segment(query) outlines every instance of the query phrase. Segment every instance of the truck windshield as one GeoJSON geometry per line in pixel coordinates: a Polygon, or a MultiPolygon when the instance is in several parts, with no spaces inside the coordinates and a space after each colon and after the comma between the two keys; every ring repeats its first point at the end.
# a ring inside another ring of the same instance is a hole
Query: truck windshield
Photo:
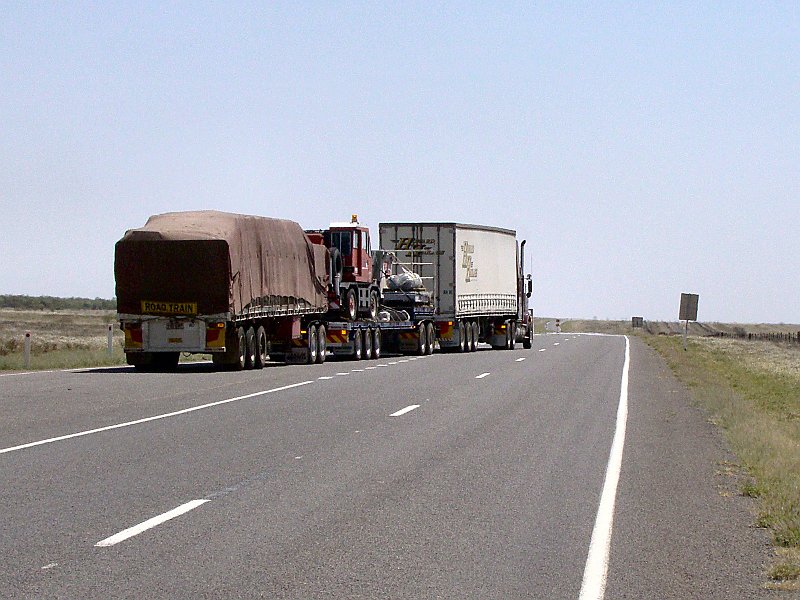
{"type": "Polygon", "coordinates": [[[337,247],[342,255],[343,256],[350,256],[352,252],[352,236],[350,231],[332,231],[330,243],[331,247],[337,247]]]}

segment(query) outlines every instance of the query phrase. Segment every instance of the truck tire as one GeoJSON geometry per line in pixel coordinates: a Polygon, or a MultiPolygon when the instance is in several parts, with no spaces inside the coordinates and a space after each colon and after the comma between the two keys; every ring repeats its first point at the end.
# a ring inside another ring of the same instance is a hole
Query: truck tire
{"type": "Polygon", "coordinates": [[[220,354],[213,354],[212,359],[215,366],[218,366],[227,371],[237,371],[243,368],[240,339],[244,338],[244,332],[242,327],[236,328],[232,326],[227,326],[225,334],[225,352],[220,354]]]}
{"type": "Polygon", "coordinates": [[[379,308],[379,303],[378,294],[377,290],[373,289],[370,291],[369,298],[368,308],[369,314],[369,318],[373,320],[377,320],[378,316],[379,308]]]}
{"type": "Polygon", "coordinates": [[[246,347],[245,366],[244,368],[249,370],[253,369],[255,365],[256,349],[256,334],[254,326],[249,326],[246,330],[245,334],[246,338],[246,347]]]}
{"type": "Polygon", "coordinates": [[[459,341],[458,352],[463,353],[467,352],[469,348],[468,333],[467,327],[463,321],[459,321],[458,324],[459,341]]]}
{"type": "Polygon", "coordinates": [[[267,340],[266,331],[263,326],[259,326],[255,335],[255,357],[254,368],[261,369],[265,367],[269,357],[267,351],[267,340]]]}
{"type": "Polygon", "coordinates": [[[372,354],[373,339],[372,330],[368,329],[364,330],[363,341],[363,357],[365,360],[369,360],[373,359],[372,354]]]}
{"type": "Polygon", "coordinates": [[[363,345],[362,338],[362,334],[361,330],[357,329],[354,334],[354,338],[353,343],[354,347],[353,360],[358,361],[362,359],[363,345]]]}
{"type": "Polygon", "coordinates": [[[324,325],[320,324],[317,329],[318,343],[318,352],[316,360],[317,364],[322,364],[326,361],[327,345],[327,333],[326,329],[324,325]]]}
{"type": "Polygon", "coordinates": [[[427,337],[427,329],[425,323],[420,323],[417,329],[418,344],[417,349],[417,355],[422,356],[427,355],[428,342],[427,337]]]}
{"type": "Polygon", "coordinates": [[[374,360],[380,359],[381,355],[381,348],[382,336],[380,328],[373,329],[372,357],[374,360]]]}
{"type": "Polygon", "coordinates": [[[306,364],[316,364],[319,351],[319,346],[318,331],[316,325],[309,325],[307,332],[307,345],[306,364]]]}
{"type": "Polygon", "coordinates": [[[358,299],[356,289],[353,287],[349,287],[345,295],[343,308],[344,308],[346,317],[351,321],[355,321],[357,319],[358,309],[358,299]]]}
{"type": "Polygon", "coordinates": [[[242,327],[238,327],[236,331],[236,350],[237,362],[231,365],[232,370],[241,370],[245,369],[247,358],[246,335],[245,329],[242,327]]]}
{"type": "Polygon", "coordinates": [[[470,352],[476,352],[479,341],[479,327],[477,322],[473,321],[470,325],[471,332],[470,339],[470,352]]]}
{"type": "Polygon", "coordinates": [[[331,265],[331,276],[341,278],[343,271],[343,262],[340,250],[335,247],[329,249],[330,253],[331,265]]]}
{"type": "Polygon", "coordinates": [[[436,337],[435,330],[433,323],[429,322],[426,327],[427,331],[427,354],[432,355],[434,351],[435,341],[436,337]]]}
{"type": "Polygon", "coordinates": [[[532,347],[532,342],[530,330],[529,329],[526,335],[526,336],[523,340],[523,348],[526,349],[531,349],[532,347]]]}

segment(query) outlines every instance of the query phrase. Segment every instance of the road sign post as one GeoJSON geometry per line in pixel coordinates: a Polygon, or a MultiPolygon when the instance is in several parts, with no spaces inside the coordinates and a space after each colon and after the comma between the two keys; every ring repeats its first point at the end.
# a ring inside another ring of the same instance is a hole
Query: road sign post
{"type": "Polygon", "coordinates": [[[685,327],[683,339],[683,348],[685,352],[687,349],[688,325],[689,321],[696,321],[698,308],[699,298],[699,294],[683,293],[682,292],[679,315],[679,320],[685,320],[685,327]]]}
{"type": "Polygon", "coordinates": [[[31,346],[31,332],[26,330],[24,338],[24,368],[29,370],[30,366],[31,346]]]}

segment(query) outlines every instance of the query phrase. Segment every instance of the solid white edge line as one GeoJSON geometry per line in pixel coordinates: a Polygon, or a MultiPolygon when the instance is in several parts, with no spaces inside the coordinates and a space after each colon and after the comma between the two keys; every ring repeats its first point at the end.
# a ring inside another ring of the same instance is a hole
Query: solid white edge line
{"type": "Polygon", "coordinates": [[[206,499],[199,499],[190,501],[167,512],[147,520],[139,524],[129,528],[96,543],[94,547],[107,547],[112,546],[137,535],[160,524],[186,513],[209,501],[206,499]]]}
{"type": "Polygon", "coordinates": [[[477,379],[481,379],[486,377],[491,373],[485,372],[487,373],[483,373],[475,377],[477,379]]]}
{"type": "Polygon", "coordinates": [[[0,454],[9,453],[15,451],[74,438],[86,436],[98,433],[181,415],[241,400],[247,399],[306,385],[313,383],[313,381],[307,381],[253,393],[241,396],[205,404],[172,412],[127,422],[61,436],[24,444],[3,449],[0,449],[0,454]]]}
{"type": "Polygon", "coordinates": [[[617,412],[616,427],[609,457],[603,489],[590,544],[580,592],[579,600],[602,600],[604,596],[608,572],[610,547],[617,488],[621,469],[628,409],[628,385],[630,358],[630,344],[628,336],[624,336],[626,341],[624,362],[621,380],[620,398],[617,412]]]}
{"type": "Polygon", "coordinates": [[[419,408],[420,405],[411,405],[409,406],[404,408],[396,412],[391,414],[390,417],[398,417],[403,415],[418,408],[419,408]]]}
{"type": "Polygon", "coordinates": [[[21,376],[31,375],[43,373],[51,373],[62,372],[57,370],[45,370],[43,371],[27,371],[7,373],[0,373],[0,377],[21,376]]]}

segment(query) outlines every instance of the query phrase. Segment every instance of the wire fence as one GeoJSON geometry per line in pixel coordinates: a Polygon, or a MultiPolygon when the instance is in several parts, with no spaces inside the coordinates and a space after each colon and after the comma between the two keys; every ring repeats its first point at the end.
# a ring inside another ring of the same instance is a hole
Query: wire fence
{"type": "Polygon", "coordinates": [[[800,331],[796,332],[779,332],[757,333],[733,332],[717,332],[714,337],[763,341],[768,341],[794,343],[800,343],[800,331]]]}

